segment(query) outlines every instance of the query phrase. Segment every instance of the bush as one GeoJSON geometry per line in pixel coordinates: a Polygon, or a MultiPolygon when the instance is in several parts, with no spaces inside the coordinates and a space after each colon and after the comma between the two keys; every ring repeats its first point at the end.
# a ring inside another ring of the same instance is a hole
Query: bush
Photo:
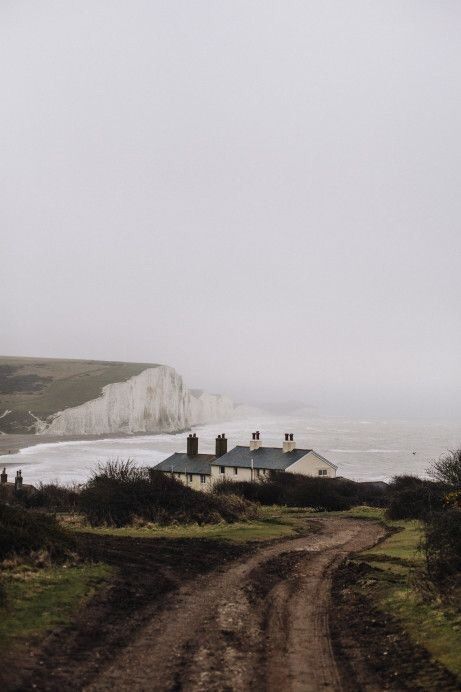
{"type": "Polygon", "coordinates": [[[165,524],[173,522],[191,523],[196,522],[200,524],[224,521],[232,522],[255,514],[255,508],[240,497],[219,497],[215,495],[191,489],[172,476],[156,470],[136,467],[130,459],[126,461],[111,461],[100,467],[84,487],[79,496],[79,507],[92,525],[108,524],[118,527],[127,525],[137,518],[165,524]]]}
{"type": "Polygon", "coordinates": [[[51,511],[64,512],[75,512],[78,505],[78,492],[76,488],[70,488],[54,484],[40,484],[37,490],[32,493],[21,491],[17,494],[17,500],[26,507],[31,508],[43,508],[51,511]]]}
{"type": "Polygon", "coordinates": [[[52,557],[57,558],[63,556],[71,549],[75,547],[74,539],[62,528],[58,524],[53,516],[45,513],[26,509],[18,506],[11,506],[0,503],[0,561],[14,554],[24,554],[40,550],[46,551],[52,557]]]}
{"type": "Polygon", "coordinates": [[[415,476],[404,475],[395,477],[390,484],[388,492],[389,498],[389,507],[386,515],[391,519],[425,519],[433,512],[441,511],[444,506],[444,496],[445,492],[443,486],[439,483],[432,481],[421,479],[415,476]]]}
{"type": "Polygon", "coordinates": [[[461,449],[455,451],[451,451],[447,454],[438,460],[433,462],[431,467],[427,471],[428,475],[434,479],[437,482],[452,490],[461,490],[461,449]]]}
{"type": "Polygon", "coordinates": [[[334,479],[310,477],[296,474],[280,472],[273,472],[268,479],[256,482],[243,482],[224,481],[215,487],[215,493],[219,495],[225,495],[229,493],[237,494],[246,499],[265,505],[271,505],[275,504],[300,507],[309,507],[318,510],[330,511],[347,509],[355,504],[359,504],[357,487],[359,484],[342,479],[334,479]]]}
{"type": "Polygon", "coordinates": [[[440,590],[445,592],[461,585],[461,511],[457,509],[450,509],[443,512],[434,513],[425,524],[425,535],[423,545],[428,575],[434,585],[440,590]]]}

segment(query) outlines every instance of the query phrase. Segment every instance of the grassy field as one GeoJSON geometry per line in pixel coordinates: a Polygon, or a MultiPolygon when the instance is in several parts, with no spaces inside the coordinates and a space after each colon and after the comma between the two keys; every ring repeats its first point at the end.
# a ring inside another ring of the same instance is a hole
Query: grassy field
{"type": "Polygon", "coordinates": [[[432,657],[461,679],[461,613],[443,604],[436,597],[424,600],[417,586],[422,580],[423,556],[419,549],[422,536],[422,528],[420,523],[415,521],[389,521],[385,519],[383,511],[370,508],[356,509],[343,514],[351,516],[365,516],[380,520],[396,531],[378,545],[357,555],[355,560],[366,563],[374,570],[365,584],[357,585],[379,609],[394,616],[415,642],[425,648],[432,657]]]}
{"type": "Polygon", "coordinates": [[[39,637],[59,625],[67,624],[76,612],[111,575],[111,570],[107,565],[97,564],[89,564],[73,566],[52,566],[39,569],[25,564],[14,564],[2,568],[1,582],[2,592],[2,600],[0,604],[0,649],[16,647],[26,641],[39,637]]]}
{"type": "Polygon", "coordinates": [[[81,517],[63,517],[62,520],[65,525],[78,531],[83,531],[101,535],[126,536],[145,538],[202,538],[240,542],[253,541],[262,541],[291,536],[307,531],[306,519],[314,517],[311,511],[307,510],[278,507],[264,507],[260,509],[258,519],[244,522],[199,525],[195,524],[162,526],[155,524],[147,524],[120,528],[104,527],[92,528],[82,522],[81,517]]]}
{"type": "Polygon", "coordinates": [[[6,433],[26,433],[33,420],[28,411],[41,419],[60,410],[79,405],[100,395],[102,388],[109,383],[124,381],[150,367],[156,367],[155,364],[56,359],[26,358],[0,357],[0,414],[7,410],[12,411],[0,420],[0,429],[6,433]]]}

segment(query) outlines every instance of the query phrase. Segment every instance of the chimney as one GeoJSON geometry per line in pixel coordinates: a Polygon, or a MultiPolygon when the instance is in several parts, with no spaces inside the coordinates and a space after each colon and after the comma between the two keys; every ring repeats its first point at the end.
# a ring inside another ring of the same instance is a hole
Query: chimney
{"type": "Polygon", "coordinates": [[[292,434],[285,433],[285,438],[283,442],[283,453],[288,453],[294,450],[295,450],[296,446],[294,439],[294,435],[292,434]]]}
{"type": "Polygon", "coordinates": [[[227,440],[224,433],[221,434],[223,435],[218,435],[215,442],[215,455],[217,459],[227,453],[227,440]]]}
{"type": "Polygon", "coordinates": [[[4,468],[2,473],[0,475],[0,480],[1,484],[6,484],[7,482],[8,477],[6,472],[6,468],[4,468]]]}
{"type": "Polygon", "coordinates": [[[191,457],[197,456],[198,452],[198,439],[195,433],[193,434],[189,434],[187,440],[187,454],[190,458],[191,457]]]}
{"type": "Polygon", "coordinates": [[[249,445],[250,451],[253,451],[258,449],[262,447],[262,442],[260,439],[260,432],[258,431],[253,433],[252,434],[252,438],[249,445]]]}
{"type": "Polygon", "coordinates": [[[15,483],[15,491],[21,490],[22,488],[22,484],[23,480],[22,477],[21,470],[18,470],[16,474],[15,483]]]}

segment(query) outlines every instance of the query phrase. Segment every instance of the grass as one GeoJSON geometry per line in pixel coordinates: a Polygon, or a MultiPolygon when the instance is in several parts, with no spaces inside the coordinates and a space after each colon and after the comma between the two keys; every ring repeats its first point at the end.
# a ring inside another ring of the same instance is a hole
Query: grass
{"type": "Polygon", "coordinates": [[[1,583],[5,595],[0,608],[0,647],[14,647],[26,641],[44,634],[57,626],[67,624],[79,609],[86,603],[100,585],[108,579],[111,573],[111,568],[103,564],[89,564],[73,566],[60,565],[40,569],[23,564],[10,566],[3,569],[1,583]]]}
{"type": "Polygon", "coordinates": [[[372,508],[357,508],[341,514],[345,516],[355,516],[377,519],[384,522],[388,527],[396,530],[378,545],[355,556],[356,560],[368,564],[373,570],[372,579],[367,578],[365,584],[356,585],[380,610],[391,615],[399,621],[402,627],[410,636],[414,642],[424,647],[432,657],[461,679],[461,613],[444,605],[436,598],[428,602],[415,587],[422,573],[424,561],[419,546],[422,535],[422,524],[417,521],[390,521],[384,518],[384,511],[372,508]]]}
{"type": "Polygon", "coordinates": [[[306,519],[312,518],[312,513],[307,510],[301,510],[279,507],[265,507],[260,510],[258,519],[243,522],[197,525],[199,524],[161,526],[156,524],[135,525],[121,528],[105,527],[92,528],[78,520],[73,524],[71,519],[63,517],[64,524],[77,530],[102,535],[160,538],[201,538],[232,541],[236,542],[265,541],[285,537],[294,536],[307,530],[306,519]]]}

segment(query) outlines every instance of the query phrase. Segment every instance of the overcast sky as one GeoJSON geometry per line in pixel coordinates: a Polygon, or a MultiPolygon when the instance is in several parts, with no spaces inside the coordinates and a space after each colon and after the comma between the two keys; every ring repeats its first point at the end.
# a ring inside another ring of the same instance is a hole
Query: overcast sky
{"type": "Polygon", "coordinates": [[[260,0],[39,0],[0,0],[1,353],[5,354],[150,361],[172,364],[190,385],[229,394],[242,402],[295,400],[318,406],[321,412],[348,415],[460,417],[461,409],[461,2],[457,0],[260,0]]]}

